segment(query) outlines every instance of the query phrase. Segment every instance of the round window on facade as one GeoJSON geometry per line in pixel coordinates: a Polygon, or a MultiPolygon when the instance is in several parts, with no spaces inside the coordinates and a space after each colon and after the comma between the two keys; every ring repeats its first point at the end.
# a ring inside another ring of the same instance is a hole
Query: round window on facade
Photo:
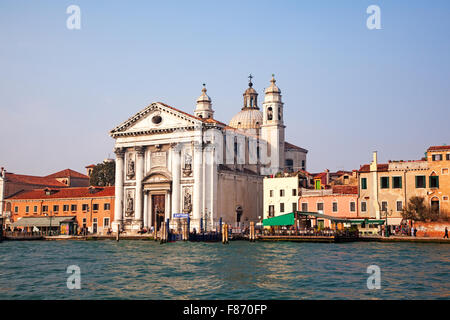
{"type": "Polygon", "coordinates": [[[154,124],[160,124],[162,121],[162,117],[158,115],[154,115],[156,116],[153,116],[152,121],[154,124]]]}

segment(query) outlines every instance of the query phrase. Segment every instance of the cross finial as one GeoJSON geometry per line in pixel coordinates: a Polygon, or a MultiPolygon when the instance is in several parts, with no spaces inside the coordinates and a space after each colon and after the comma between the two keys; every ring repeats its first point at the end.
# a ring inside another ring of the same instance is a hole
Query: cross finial
{"type": "Polygon", "coordinates": [[[249,78],[249,85],[251,88],[252,84],[252,79],[253,77],[251,73],[248,78],[249,78]]]}

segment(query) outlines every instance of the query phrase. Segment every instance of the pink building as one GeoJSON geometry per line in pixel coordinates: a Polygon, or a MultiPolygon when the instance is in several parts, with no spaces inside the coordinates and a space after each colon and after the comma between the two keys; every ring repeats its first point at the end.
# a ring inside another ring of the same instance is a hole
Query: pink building
{"type": "MultiPolygon", "coordinates": [[[[358,194],[358,186],[340,185],[336,185],[331,188],[333,189],[317,190],[311,190],[303,189],[300,197],[299,198],[299,210],[302,212],[307,212],[320,213],[329,216],[346,219],[354,219],[358,217],[358,208],[357,204],[358,194]]],[[[319,218],[312,220],[314,224],[318,224],[319,228],[330,227],[331,229],[331,221],[327,219],[322,219],[319,218]]]]}

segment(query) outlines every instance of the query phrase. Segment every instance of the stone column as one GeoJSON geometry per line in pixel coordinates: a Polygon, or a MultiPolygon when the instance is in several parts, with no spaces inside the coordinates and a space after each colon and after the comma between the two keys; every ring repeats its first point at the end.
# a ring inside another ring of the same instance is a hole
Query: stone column
{"type": "Polygon", "coordinates": [[[112,224],[112,228],[114,232],[117,232],[118,226],[122,223],[123,219],[123,202],[124,190],[123,186],[124,180],[124,148],[116,148],[114,152],[115,152],[116,156],[115,182],[115,201],[114,216],[114,220],[112,224]]]}
{"type": "Polygon", "coordinates": [[[180,213],[180,172],[181,166],[180,155],[180,151],[178,147],[174,146],[172,149],[172,181],[173,179],[172,186],[172,213],[180,213]]]}
{"type": "Polygon", "coordinates": [[[149,226],[148,221],[148,192],[146,191],[144,191],[144,198],[143,221],[143,227],[147,229],[148,229],[149,226]]]}
{"type": "Polygon", "coordinates": [[[201,144],[196,144],[194,148],[194,174],[193,209],[193,227],[196,227],[198,233],[199,232],[200,220],[202,213],[202,194],[203,188],[202,184],[203,162],[203,152],[201,144]]]}
{"type": "Polygon", "coordinates": [[[135,218],[135,228],[139,229],[142,227],[143,213],[143,185],[142,185],[144,173],[144,157],[145,147],[136,147],[135,149],[137,154],[136,173],[136,195],[135,218]]]}

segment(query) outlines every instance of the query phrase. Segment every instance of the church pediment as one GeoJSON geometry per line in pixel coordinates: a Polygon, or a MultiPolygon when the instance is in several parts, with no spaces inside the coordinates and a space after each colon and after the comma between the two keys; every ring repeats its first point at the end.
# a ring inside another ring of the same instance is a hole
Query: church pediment
{"type": "Polygon", "coordinates": [[[169,175],[165,173],[161,172],[154,172],[156,173],[152,173],[146,177],[143,181],[144,184],[151,184],[170,183],[171,181],[171,179],[169,175]]]}
{"type": "Polygon", "coordinates": [[[148,134],[162,132],[168,132],[180,129],[190,129],[202,124],[201,119],[164,104],[160,103],[152,103],[152,104],[109,132],[112,137],[122,136],[127,135],[148,134]]]}

